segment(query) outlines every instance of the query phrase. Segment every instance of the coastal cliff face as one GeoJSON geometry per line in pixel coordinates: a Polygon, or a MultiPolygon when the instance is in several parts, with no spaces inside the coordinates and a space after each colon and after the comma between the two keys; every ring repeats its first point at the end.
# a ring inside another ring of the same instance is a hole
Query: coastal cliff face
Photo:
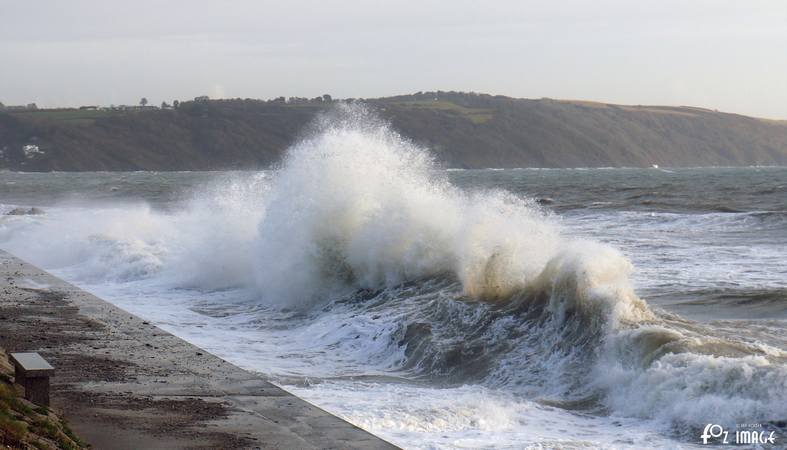
{"type": "MultiPolygon", "coordinates": [[[[430,148],[446,166],[461,168],[566,167],[647,167],[653,164],[668,167],[765,165],[787,165],[787,121],[767,120],[691,107],[628,106],[576,101],[514,99],[500,96],[444,92],[362,100],[403,135],[430,148]]],[[[177,109],[148,109],[125,111],[46,110],[0,113],[0,169],[30,171],[155,170],[206,170],[266,168],[277,162],[286,148],[306,133],[310,122],[320,113],[331,108],[334,103],[316,100],[292,102],[249,100],[184,101],[177,109]]]]}

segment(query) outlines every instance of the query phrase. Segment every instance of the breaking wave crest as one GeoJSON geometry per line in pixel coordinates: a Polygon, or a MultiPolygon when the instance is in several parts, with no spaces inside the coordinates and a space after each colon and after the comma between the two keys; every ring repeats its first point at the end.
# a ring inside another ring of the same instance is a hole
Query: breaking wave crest
{"type": "Polygon", "coordinates": [[[633,291],[629,278],[633,266],[617,250],[601,244],[563,236],[558,219],[542,211],[534,201],[502,191],[465,191],[451,185],[428,152],[397,134],[362,107],[346,104],[320,119],[307,137],[290,149],[280,167],[269,173],[224,178],[195,194],[180,211],[161,212],[139,204],[66,209],[57,216],[6,218],[0,229],[0,241],[6,249],[50,269],[59,269],[79,282],[152,280],[175,288],[246,289],[267,305],[304,311],[331,311],[342,316],[331,335],[337,347],[361,336],[342,326],[363,319],[374,332],[363,337],[375,340],[374,351],[353,348],[379,369],[448,384],[476,383],[509,390],[562,408],[656,419],[683,431],[704,422],[777,421],[787,417],[787,372],[784,352],[764,345],[729,342],[712,336],[711,329],[651,309],[633,291]]]}
{"type": "Polygon", "coordinates": [[[530,199],[520,198],[503,191],[465,192],[451,185],[437,169],[431,155],[373,119],[365,109],[346,106],[321,122],[314,134],[291,149],[281,168],[272,177],[257,241],[256,283],[266,299],[291,303],[325,301],[326,293],[350,289],[379,289],[429,277],[450,276],[460,281],[465,295],[489,301],[504,301],[520,290],[535,285],[575,291],[579,294],[566,296],[565,301],[612,302],[607,306],[617,314],[630,315],[637,309],[629,305],[638,302],[628,286],[629,263],[616,251],[603,245],[570,240],[560,235],[558,223],[543,213],[530,199]]]}

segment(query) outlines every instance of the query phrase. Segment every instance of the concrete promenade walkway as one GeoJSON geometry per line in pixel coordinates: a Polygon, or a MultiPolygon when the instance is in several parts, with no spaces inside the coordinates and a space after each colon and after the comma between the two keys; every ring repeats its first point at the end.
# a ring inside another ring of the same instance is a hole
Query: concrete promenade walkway
{"type": "Polygon", "coordinates": [[[32,351],[41,353],[55,368],[51,394],[52,408],[66,418],[76,433],[96,449],[177,449],[181,448],[348,449],[392,449],[396,447],[298,398],[266,381],[172,335],[5,252],[0,251],[0,346],[10,352],[32,351]]]}

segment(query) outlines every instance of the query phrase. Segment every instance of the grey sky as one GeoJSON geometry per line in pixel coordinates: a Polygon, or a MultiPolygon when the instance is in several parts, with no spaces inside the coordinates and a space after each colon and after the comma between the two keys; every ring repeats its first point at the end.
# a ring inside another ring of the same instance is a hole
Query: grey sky
{"type": "Polygon", "coordinates": [[[153,103],[197,96],[268,98],[278,96],[313,96],[329,93],[336,97],[372,97],[431,90],[463,90],[533,98],[545,97],[607,101],[612,103],[690,105],[765,117],[787,119],[787,0],[524,1],[216,1],[0,0],[0,101],[6,104],[36,102],[41,106],[93,104],[134,104],[144,95],[153,103]]]}

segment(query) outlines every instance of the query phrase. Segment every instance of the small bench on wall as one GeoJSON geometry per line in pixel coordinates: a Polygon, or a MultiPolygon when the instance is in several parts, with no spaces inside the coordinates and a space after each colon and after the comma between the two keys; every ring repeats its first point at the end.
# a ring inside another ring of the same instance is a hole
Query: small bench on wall
{"type": "Polygon", "coordinates": [[[49,406],[49,378],[54,372],[54,368],[42,357],[37,353],[11,353],[9,359],[14,364],[15,370],[15,383],[21,385],[24,389],[24,398],[34,403],[45,406],[49,406]]]}

